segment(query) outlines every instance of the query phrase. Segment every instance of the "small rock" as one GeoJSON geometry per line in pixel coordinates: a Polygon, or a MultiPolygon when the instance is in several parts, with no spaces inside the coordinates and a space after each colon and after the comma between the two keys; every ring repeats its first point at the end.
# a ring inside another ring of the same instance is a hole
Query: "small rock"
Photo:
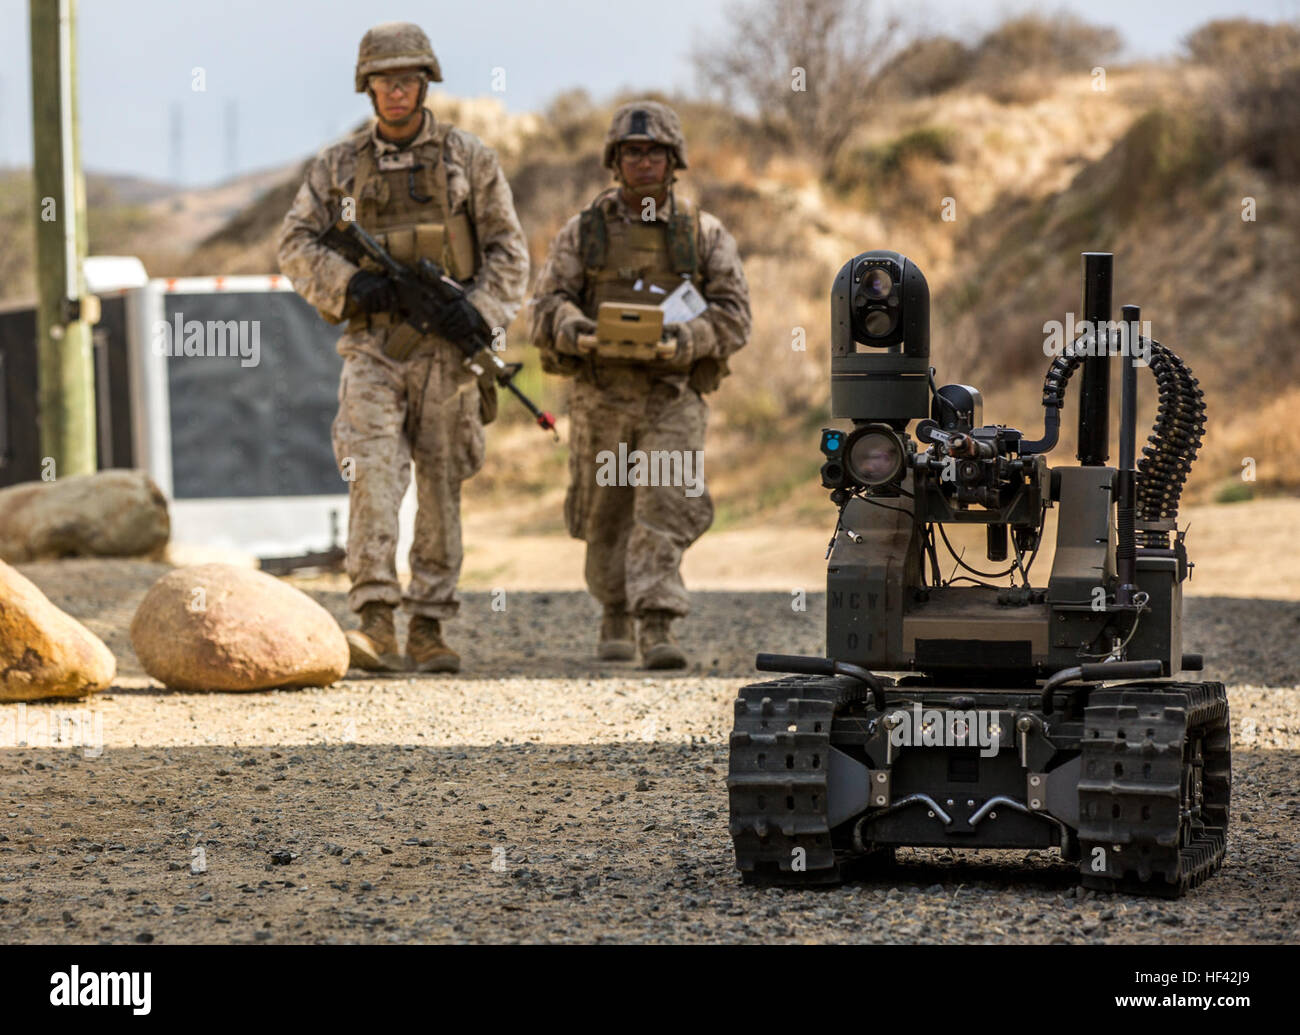
{"type": "Polygon", "coordinates": [[[24,482],[0,490],[0,559],[13,563],[73,556],[139,556],[159,552],[168,542],[170,526],[165,497],[143,470],[112,469],[86,475],[61,476],[50,482],[24,482]]]}
{"type": "Polygon", "coordinates": [[[326,686],[342,678],[349,664],[349,651],[344,635],[333,617],[305,593],[263,572],[225,564],[206,564],[172,570],[152,585],[137,609],[130,626],[131,643],[146,673],[172,689],[246,691],[281,687],[326,686]]]}

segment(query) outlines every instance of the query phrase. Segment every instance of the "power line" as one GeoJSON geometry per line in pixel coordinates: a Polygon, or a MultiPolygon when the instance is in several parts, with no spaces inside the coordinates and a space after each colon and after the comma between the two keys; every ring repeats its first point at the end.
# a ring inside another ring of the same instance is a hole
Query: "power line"
{"type": "Polygon", "coordinates": [[[228,179],[234,179],[238,169],[238,103],[236,98],[228,98],[225,105],[225,121],[226,173],[228,179]]]}
{"type": "Polygon", "coordinates": [[[177,103],[173,103],[170,116],[170,179],[174,185],[180,186],[183,172],[182,163],[182,117],[181,106],[177,103]]]}

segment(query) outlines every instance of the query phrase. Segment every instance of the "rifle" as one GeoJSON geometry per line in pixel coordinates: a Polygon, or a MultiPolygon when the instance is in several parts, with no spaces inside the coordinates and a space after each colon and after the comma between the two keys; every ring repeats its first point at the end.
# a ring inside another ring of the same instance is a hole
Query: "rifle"
{"type": "MultiPolygon", "coordinates": [[[[443,313],[467,293],[439,264],[423,257],[412,268],[393,258],[376,239],[354,221],[341,219],[320,235],[320,242],[357,263],[364,257],[376,263],[395,285],[401,318],[423,336],[441,332],[443,313]]],[[[466,367],[479,378],[489,369],[496,383],[510,391],[530,413],[540,427],[558,439],[554,417],[536,406],[512,381],[523,364],[505,362],[492,350],[492,332],[483,318],[471,305],[475,325],[468,340],[454,340],[453,344],[464,354],[466,367]]],[[[406,359],[405,354],[393,358],[406,359]]]]}

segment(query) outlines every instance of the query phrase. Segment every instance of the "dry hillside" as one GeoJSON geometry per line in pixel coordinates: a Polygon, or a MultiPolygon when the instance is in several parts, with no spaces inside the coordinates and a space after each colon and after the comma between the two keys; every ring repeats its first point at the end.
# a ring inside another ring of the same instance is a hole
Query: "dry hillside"
{"type": "MultiPolygon", "coordinates": [[[[1300,404],[1300,365],[1291,346],[1300,328],[1294,285],[1300,281],[1300,144],[1300,30],[1247,22],[1211,23],[1189,39],[1184,56],[1168,62],[1105,66],[1104,83],[1095,73],[1097,47],[1114,49],[1106,30],[1066,26],[1074,36],[1031,17],[1007,23],[970,46],[939,38],[920,40],[896,59],[888,77],[892,92],[827,159],[785,130],[706,100],[669,97],[686,124],[691,166],[679,188],[721,217],[738,239],[752,293],[755,333],[714,402],[709,472],[722,525],[825,515],[825,497],[816,487],[816,429],[827,420],[827,290],[837,267],[860,250],[892,247],[923,268],[931,285],[933,356],[940,380],[970,382],[984,390],[986,420],[1039,430],[1044,323],[1080,309],[1080,251],[1105,250],[1116,254],[1115,304],[1139,303],[1155,337],[1187,358],[1208,395],[1210,429],[1190,492],[1199,501],[1296,491],[1300,477],[1285,461],[1300,445],[1300,435],[1286,419],[1300,404]],[[1258,481],[1246,484],[1239,476],[1246,456],[1256,460],[1258,481]],[[796,327],[807,332],[806,352],[791,348],[796,327]]],[[[482,136],[502,155],[537,268],[556,229],[609,181],[597,158],[610,109],[576,91],[561,95],[542,113],[512,117],[492,101],[431,97],[433,111],[482,136]]],[[[172,229],[166,255],[140,223],[152,210],[141,206],[91,213],[92,246],[100,253],[130,247],[160,256],[154,274],[269,271],[277,225],[300,179],[300,166],[245,181],[249,202],[186,253],[186,235],[172,229]]],[[[558,531],[565,458],[506,404],[486,471],[467,501],[534,531],[558,531]]],[[[553,408],[563,410],[564,383],[543,377],[532,361],[522,377],[553,408]]],[[[1070,456],[1076,411],[1070,395],[1060,454],[1070,456]]],[[[521,317],[512,330],[512,354],[528,360],[521,317]]],[[[1146,384],[1144,415],[1153,411],[1154,391],[1146,384]]]]}

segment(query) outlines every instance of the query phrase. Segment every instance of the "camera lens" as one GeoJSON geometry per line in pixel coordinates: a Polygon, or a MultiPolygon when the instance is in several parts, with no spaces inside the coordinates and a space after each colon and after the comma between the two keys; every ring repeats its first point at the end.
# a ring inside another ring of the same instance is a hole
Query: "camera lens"
{"type": "Polygon", "coordinates": [[[873,431],[859,437],[849,447],[848,465],[850,471],[859,483],[869,486],[876,486],[891,480],[902,470],[903,458],[897,439],[891,435],[873,431]]]}
{"type": "Polygon", "coordinates": [[[885,270],[875,267],[867,272],[862,283],[862,289],[867,296],[874,300],[882,300],[888,296],[893,286],[893,281],[885,270]]]}
{"type": "Polygon", "coordinates": [[[874,337],[879,337],[888,333],[893,325],[894,319],[888,312],[882,309],[872,309],[865,315],[864,326],[868,335],[874,337]]]}

